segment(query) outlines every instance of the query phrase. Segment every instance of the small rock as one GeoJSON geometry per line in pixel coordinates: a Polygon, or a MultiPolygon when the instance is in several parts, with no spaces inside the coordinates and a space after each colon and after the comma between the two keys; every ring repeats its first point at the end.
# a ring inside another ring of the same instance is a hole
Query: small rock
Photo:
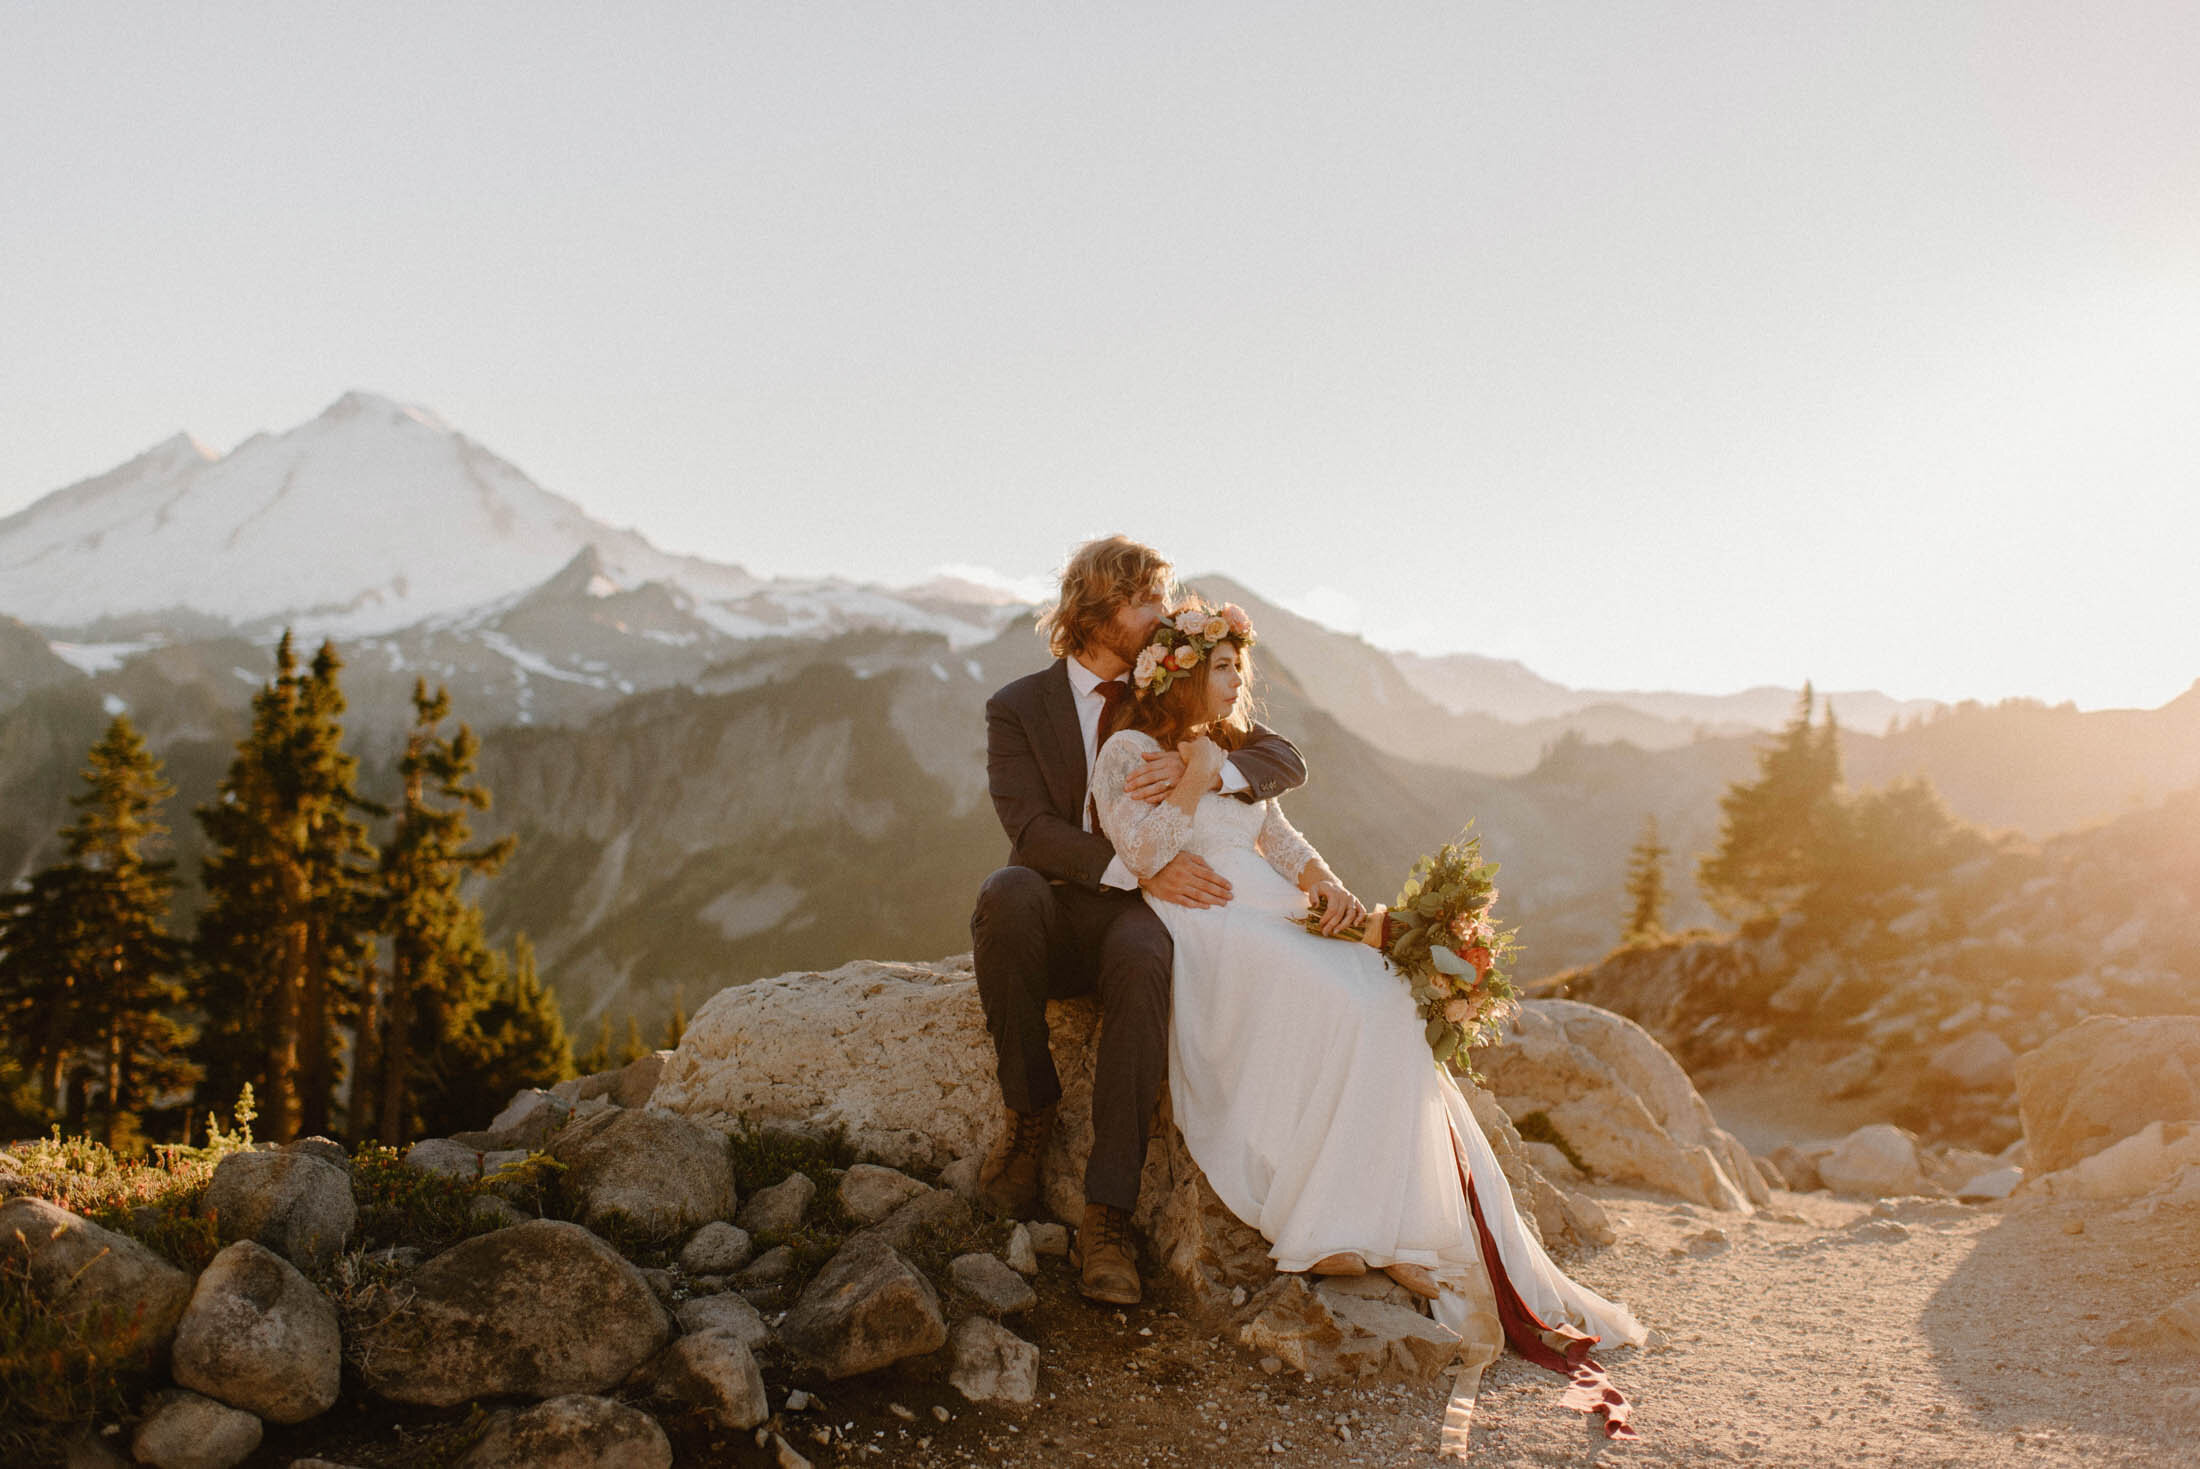
{"type": "Polygon", "coordinates": [[[647,1106],[667,1064],[675,1053],[670,1050],[658,1050],[634,1060],[619,1070],[610,1097],[621,1108],[642,1108],[647,1106]]]}
{"type": "Polygon", "coordinates": [[[576,1108],[575,1119],[553,1136],[547,1152],[567,1167],[559,1179],[559,1190],[590,1230],[634,1233],[655,1241],[688,1235],[705,1223],[730,1216],[737,1199],[729,1142],[724,1134],[681,1117],[640,1110],[611,1110],[586,1118],[576,1108]]]}
{"type": "Polygon", "coordinates": [[[470,1180],[480,1178],[482,1157],[477,1150],[449,1138],[433,1138],[415,1143],[406,1153],[403,1164],[422,1172],[470,1180]]]}
{"type": "Polygon", "coordinates": [[[950,1421],[951,1413],[945,1406],[936,1404],[931,1409],[932,1414],[936,1420],[942,1423],[950,1421]]]}
{"type": "Polygon", "coordinates": [[[258,1447],[264,1434],[260,1419],[253,1414],[180,1388],[159,1395],[131,1439],[135,1461],[162,1469],[229,1469],[251,1455],[258,1447]]]}
{"type": "Polygon", "coordinates": [[[352,1159],[342,1144],[325,1136],[314,1135],[295,1139],[281,1148],[285,1152],[306,1154],[343,1169],[349,1175],[353,1170],[352,1159]]]}
{"type": "Polygon", "coordinates": [[[475,1197],[469,1207],[469,1213],[474,1219],[490,1221],[499,1228],[525,1223],[531,1216],[524,1213],[507,1200],[494,1194],[483,1194],[475,1197]]]}
{"type": "Polygon", "coordinates": [[[1055,1221],[1030,1222],[1027,1226],[1035,1253],[1043,1257],[1066,1257],[1069,1251],[1069,1233],[1066,1226],[1055,1221]]]}
{"type": "Polygon", "coordinates": [[[674,1304],[679,1288],[679,1280],[671,1271],[652,1267],[636,1267],[659,1301],[669,1306],[674,1304]]]}
{"type": "Polygon", "coordinates": [[[1258,1363],[1259,1370],[1268,1375],[1274,1375],[1282,1370],[1283,1364],[1281,1359],[1272,1355],[1261,1357],[1258,1363]]]}
{"type": "Polygon", "coordinates": [[[1038,1261],[1029,1231],[1024,1224],[1018,1223],[1011,1231],[1005,1254],[1006,1262],[1011,1269],[1024,1276],[1036,1276],[1039,1270],[1038,1261]]]}
{"type": "Polygon", "coordinates": [[[956,1160],[942,1170],[939,1176],[939,1186],[950,1190],[967,1200],[975,1199],[978,1177],[982,1167],[982,1159],[975,1153],[956,1160]]]}
{"type": "Polygon", "coordinates": [[[1909,1133],[1888,1124],[1872,1124],[1853,1131],[1817,1164],[1823,1183],[1838,1193],[1862,1197],[1878,1197],[1924,1194],[1932,1190],[1924,1178],[1915,1144],[1909,1133]]]}
{"type": "Polygon", "coordinates": [[[950,1273],[957,1287],[996,1315],[1008,1315],[1027,1310],[1037,1304],[1036,1294],[1029,1283],[1006,1264],[990,1254],[973,1253],[956,1257],[950,1264],[950,1273]]]}
{"type": "Polygon", "coordinates": [[[553,1133],[571,1115],[573,1103],[550,1090],[522,1089],[492,1121],[487,1131],[493,1134],[503,1149],[538,1150],[544,1147],[553,1133]]]}
{"type": "Polygon", "coordinates": [[[2111,1332],[2105,1340],[2109,1347],[2170,1354],[2182,1357],[2200,1356],[2200,1291],[2195,1291],[2180,1298],[2156,1315],[2131,1321],[2111,1332]]]}
{"type": "Polygon", "coordinates": [[[1957,1199],[1967,1202],[1983,1202],[2008,1198],[2024,1179],[2023,1169],[2015,1167],[2003,1167],[1977,1176],[1957,1189],[1957,1199]]]}
{"type": "Polygon", "coordinates": [[[779,1334],[785,1344],[836,1380],[936,1350],[948,1341],[937,1294],[921,1272],[878,1237],[866,1233],[852,1238],[813,1280],[781,1324],[779,1334]]]}
{"type": "Polygon", "coordinates": [[[749,1344],[729,1329],[713,1328],[684,1335],[666,1348],[649,1370],[654,1393],[701,1410],[709,1419],[730,1430],[746,1430],[761,1424],[771,1415],[764,1384],[749,1344]]]}
{"type": "Polygon", "coordinates": [[[1852,1239],[1867,1241],[1898,1241],[1908,1239],[1911,1234],[1910,1227],[1900,1221],[1889,1219],[1864,1219],[1849,1226],[1847,1232],[1852,1239]]]}
{"type": "Polygon", "coordinates": [[[201,1274],[178,1327],[171,1357],[175,1383],[272,1422],[294,1425],[328,1410],[337,1400],[341,1374],[341,1340],[336,1312],[330,1301],[287,1260],[253,1241],[240,1241],[221,1250],[201,1274]]]}
{"type": "Polygon", "coordinates": [[[774,1434],[772,1440],[775,1469],[812,1469],[811,1462],[799,1452],[792,1447],[784,1437],[774,1434]]]}
{"type": "Polygon", "coordinates": [[[816,1192],[816,1185],[806,1174],[795,1173],[775,1185],[752,1194],[739,1213],[739,1223],[753,1233],[789,1234],[798,1229],[816,1192]]]}
{"type": "Polygon", "coordinates": [[[1819,1173],[1818,1160],[1824,1153],[1808,1151],[1791,1144],[1783,1144],[1770,1155],[1768,1161],[1778,1170],[1788,1190],[1798,1193],[1808,1193],[1824,1186],[1819,1173]]]}
{"type": "Polygon", "coordinates": [[[680,1252],[679,1261],[681,1268],[691,1274],[723,1274],[736,1271],[750,1259],[754,1247],[748,1232],[730,1223],[721,1220],[709,1222],[697,1230],[680,1252]]]}
{"type": "Polygon", "coordinates": [[[460,1462],[460,1469],[669,1469],[673,1462],[670,1442],[654,1419],[637,1409],[606,1398],[567,1393],[523,1409],[501,1411],[491,1416],[479,1440],[460,1462]]]}
{"type": "Polygon", "coordinates": [[[753,1351],[773,1340],[773,1333],[755,1307],[739,1294],[726,1293],[689,1299],[678,1306],[675,1312],[681,1331],[692,1334],[715,1330],[729,1333],[753,1351]]]}
{"type": "Polygon", "coordinates": [[[752,1261],[737,1277],[742,1287],[773,1286],[783,1283],[793,1274],[797,1261],[792,1247],[783,1245],[774,1247],[752,1261]]]}
{"type": "Polygon", "coordinates": [[[785,1410],[794,1412],[807,1411],[816,1402],[816,1398],[811,1394],[799,1388],[790,1390],[785,1402],[785,1410]]]}
{"type": "Polygon", "coordinates": [[[953,1191],[943,1188],[931,1190],[910,1200],[880,1222],[861,1233],[878,1238],[896,1250],[907,1249],[925,1234],[953,1235],[969,1227],[973,1220],[969,1204],[953,1191]]]}
{"type": "Polygon", "coordinates": [[[197,1207],[198,1215],[215,1219],[219,1236],[225,1243],[249,1238],[278,1253],[311,1275],[325,1272],[343,1252],[357,1218],[349,1171],[308,1151],[232,1152],[219,1162],[197,1207]]]}
{"type": "Polygon", "coordinates": [[[953,1339],[954,1363],[949,1380],[970,1402],[998,1401],[1027,1404],[1036,1398],[1039,1349],[986,1317],[969,1317],[956,1328],[953,1339]]]}
{"type": "Polygon", "coordinates": [[[1684,1242],[1688,1254],[1696,1256],[1708,1255],[1726,1250],[1731,1242],[1723,1230],[1713,1227],[1688,1236],[1684,1242]]]}
{"type": "Polygon", "coordinates": [[[2063,1232],[2069,1235],[2084,1234],[2086,1226],[2085,1221],[2082,1217],[2074,1217],[2065,1221],[2063,1225],[2063,1232]]]}
{"type": "Polygon", "coordinates": [[[857,1164],[847,1170],[838,1187],[838,1197],[844,1211],[860,1225],[876,1223],[913,1198],[929,1191],[925,1184],[894,1169],[872,1164],[857,1164]]]}
{"type": "Polygon", "coordinates": [[[913,1410],[898,1402],[889,1402],[888,1407],[889,1412],[898,1419],[907,1422],[915,1422],[916,1416],[913,1410]]]}

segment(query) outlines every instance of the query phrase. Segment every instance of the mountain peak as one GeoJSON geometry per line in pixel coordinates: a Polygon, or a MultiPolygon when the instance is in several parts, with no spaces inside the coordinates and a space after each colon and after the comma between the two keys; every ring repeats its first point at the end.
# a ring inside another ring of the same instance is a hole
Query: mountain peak
{"type": "Polygon", "coordinates": [[[451,431],[448,423],[431,410],[423,406],[403,403],[389,397],[364,390],[354,389],[346,392],[321,412],[314,421],[318,423],[334,423],[355,420],[410,421],[446,432],[451,431]]]}

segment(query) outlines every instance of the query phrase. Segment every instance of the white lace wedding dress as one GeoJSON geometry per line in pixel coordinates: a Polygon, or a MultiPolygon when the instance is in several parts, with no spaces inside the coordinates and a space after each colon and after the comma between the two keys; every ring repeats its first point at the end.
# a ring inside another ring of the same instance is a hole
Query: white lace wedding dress
{"type": "Polygon", "coordinates": [[[1461,1334],[1470,1357],[1494,1358],[1504,1338],[1459,1166],[1463,1158],[1510,1286],[1544,1324],[1566,1323],[1609,1346],[1639,1345],[1647,1334],[1627,1309],[1569,1280],[1522,1225],[1496,1159],[1453,1079],[1433,1063],[1408,988],[1371,947],[1308,934],[1293,922],[1308,906],[1294,879],[1315,852],[1272,802],[1254,804],[1209,794],[1190,817],[1170,802],[1150,806],[1124,795],[1126,780],[1156,743],[1146,734],[1126,730],[1112,737],[1097,757],[1093,785],[1101,825],[1128,867],[1148,877],[1182,849],[1198,854],[1232,885],[1229,904],[1206,910],[1153,902],[1176,946],[1168,1073],[1175,1122],[1220,1200],[1269,1239],[1278,1270],[1301,1271],[1332,1252],[1356,1251],[1373,1267],[1403,1261],[1427,1267],[1445,1288],[1432,1313],[1461,1334]]]}

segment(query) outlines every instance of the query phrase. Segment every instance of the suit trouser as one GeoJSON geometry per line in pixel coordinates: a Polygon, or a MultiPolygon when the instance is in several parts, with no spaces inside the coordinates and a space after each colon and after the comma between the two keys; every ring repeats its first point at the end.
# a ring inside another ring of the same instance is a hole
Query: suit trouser
{"type": "Polygon", "coordinates": [[[974,962],[981,1001],[997,1053],[999,1082],[1005,1103],[1016,1112],[1036,1112],[1055,1102],[1063,1091],[1048,1047],[1047,1000],[1097,992],[1102,1018],[1093,1089],[1093,1142],[1085,1178],[1086,1201],[1128,1210],[1135,1207],[1152,1115],[1165,1074],[1173,945],[1166,929],[1139,894],[1052,884],[1034,869],[1006,866],[987,877],[972,917],[974,962]]]}

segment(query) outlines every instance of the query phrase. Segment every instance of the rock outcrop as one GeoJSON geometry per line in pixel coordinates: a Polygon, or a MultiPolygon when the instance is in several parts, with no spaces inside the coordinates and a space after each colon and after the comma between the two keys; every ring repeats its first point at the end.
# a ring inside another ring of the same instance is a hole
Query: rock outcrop
{"type": "Polygon", "coordinates": [[[1642,1027],[1615,1013],[1569,1000],[1529,1000],[1512,1017],[1499,1044],[1475,1052],[1475,1066],[1516,1125],[1528,1115],[1541,1113],[1597,1176],[1665,1191],[1712,1208],[1746,1213],[1770,1200],[1770,1191],[1743,1145],[1720,1127],[1684,1071],[1642,1027]]]}
{"type": "MultiPolygon", "coordinates": [[[[899,1169],[971,1169],[1005,1126],[994,1075],[995,1062],[966,955],[931,965],[857,962],[827,973],[790,974],[720,991],[696,1013],[658,1082],[650,1105],[727,1129],[741,1121],[813,1132],[843,1130],[855,1148],[899,1169]]],[[[1165,1093],[1161,1128],[1148,1154],[1135,1221],[1152,1246],[1154,1261],[1211,1306],[1235,1288],[1259,1289],[1273,1273],[1265,1239],[1235,1218],[1213,1193],[1168,1119],[1165,1093]]],[[[1092,1054],[1098,1031],[1097,1005],[1079,998],[1049,1005],[1053,1055],[1065,1089],[1042,1171],[1043,1203],[1061,1221],[1082,1216],[1082,1174],[1090,1140],[1092,1054]]],[[[1558,1248],[1610,1241],[1610,1229],[1592,1200],[1567,1198],[1536,1173],[1500,1108],[1482,1096],[1475,1108],[1517,1194],[1547,1244],[1558,1248]]],[[[926,1204],[920,1193],[876,1226],[895,1238],[894,1222],[926,1204]]]]}
{"type": "Polygon", "coordinates": [[[2064,1169],[2153,1123],[2200,1122],[2200,1016],[2170,1015],[2138,1018],[2094,1016],[2017,1059],[2014,1069],[2031,1173],[2048,1173],[2064,1169]]]}

